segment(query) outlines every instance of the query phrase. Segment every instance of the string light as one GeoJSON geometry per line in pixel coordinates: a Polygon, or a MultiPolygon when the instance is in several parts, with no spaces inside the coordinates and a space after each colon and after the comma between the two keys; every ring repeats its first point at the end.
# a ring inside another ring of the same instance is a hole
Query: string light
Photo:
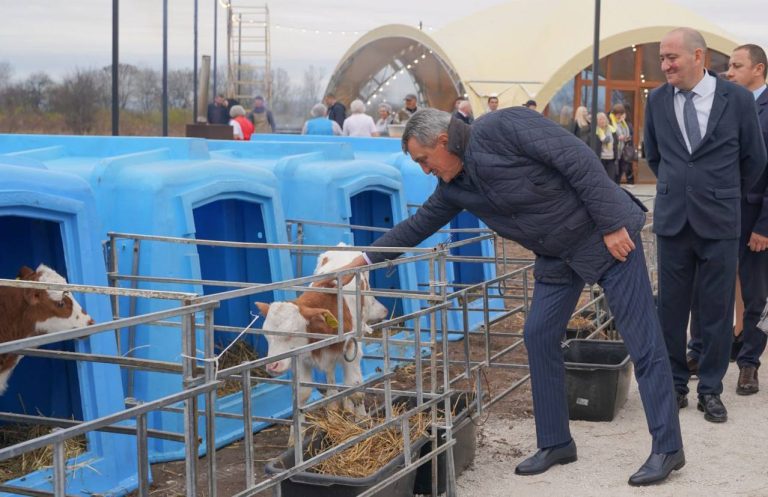
{"type": "Polygon", "coordinates": [[[273,24],[274,29],[289,32],[295,32],[308,33],[318,35],[327,35],[331,36],[335,35],[348,36],[346,35],[354,36],[358,36],[363,33],[360,31],[351,31],[345,30],[341,31],[331,30],[320,30],[320,29],[286,25],[282,24],[273,24]]]}
{"type": "MultiPolygon", "coordinates": [[[[277,30],[298,32],[319,35],[327,35],[332,36],[336,35],[347,36],[360,36],[365,32],[358,30],[353,31],[347,30],[324,30],[299,26],[293,26],[282,24],[273,24],[273,27],[277,30]]],[[[424,29],[428,31],[432,31],[435,29],[431,26],[424,29]]]]}

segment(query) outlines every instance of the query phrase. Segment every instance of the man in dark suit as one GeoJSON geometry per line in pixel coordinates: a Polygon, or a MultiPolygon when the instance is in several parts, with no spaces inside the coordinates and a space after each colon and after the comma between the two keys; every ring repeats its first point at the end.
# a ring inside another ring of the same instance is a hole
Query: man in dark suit
{"type": "Polygon", "coordinates": [[[667,34],[660,43],[661,66],[668,82],[652,92],[647,101],[644,141],[649,165],[658,178],[653,230],[658,235],[659,283],[658,311],[671,363],[679,408],[687,406],[688,383],[690,375],[686,360],[686,330],[691,309],[691,295],[696,293],[699,303],[700,334],[703,347],[699,362],[698,407],[709,422],[727,421],[727,411],[720,398],[723,377],[727,369],[731,342],[736,267],[740,229],[740,198],[756,181],[766,165],[766,154],[752,94],[742,87],[721,79],[703,69],[707,46],[700,33],[689,28],[679,28],[667,34]]]}
{"type": "MultiPolygon", "coordinates": [[[[736,390],[737,394],[746,395],[757,393],[759,389],[757,371],[760,365],[759,359],[766,347],[767,336],[757,327],[768,293],[768,167],[758,181],[742,199],[741,208],[742,212],[741,235],[739,246],[739,276],[744,306],[742,345],[736,359],[740,372],[736,390]]],[[[765,82],[768,75],[768,62],[765,51],[757,45],[748,44],[736,47],[730,58],[727,78],[751,91],[756,101],[764,140],[768,143],[768,93],[765,82]]]]}
{"type": "Polygon", "coordinates": [[[376,252],[376,247],[412,247],[426,239],[464,209],[473,213],[504,238],[513,240],[537,254],[534,269],[535,284],[531,308],[527,316],[524,333],[530,368],[538,451],[517,465],[515,471],[519,476],[543,473],[552,466],[577,461],[576,446],[569,429],[565,374],[561,342],[568,321],[587,282],[601,285],[633,362],[652,440],[652,453],[643,466],[629,478],[630,485],[645,485],[662,481],[685,464],[671,372],[660,327],[655,312],[640,236],[645,220],[644,206],[605,175],[601,162],[582,141],[557,124],[534,111],[518,106],[489,113],[470,126],[448,113],[432,109],[420,110],[409,119],[402,136],[402,147],[424,172],[438,177],[437,188],[416,213],[378,238],[370,249],[347,266],[352,268],[393,258],[399,254],[376,252]]]}
{"type": "Polygon", "coordinates": [[[346,108],[341,102],[337,101],[335,94],[331,93],[327,93],[324,100],[326,105],[328,109],[328,119],[336,122],[340,126],[338,127],[343,127],[343,124],[346,117],[346,108]]]}
{"type": "Polygon", "coordinates": [[[470,102],[467,100],[461,100],[457,105],[456,110],[454,113],[453,117],[462,120],[465,124],[471,125],[474,121],[472,109],[470,102]]]}

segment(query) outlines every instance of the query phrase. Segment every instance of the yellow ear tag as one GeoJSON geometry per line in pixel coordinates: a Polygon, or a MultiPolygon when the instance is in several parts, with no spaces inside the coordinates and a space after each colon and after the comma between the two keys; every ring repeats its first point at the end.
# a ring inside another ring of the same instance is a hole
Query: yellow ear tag
{"type": "Polygon", "coordinates": [[[336,318],[331,314],[329,313],[325,313],[324,316],[325,323],[330,327],[333,328],[337,328],[338,326],[338,322],[336,318]]]}

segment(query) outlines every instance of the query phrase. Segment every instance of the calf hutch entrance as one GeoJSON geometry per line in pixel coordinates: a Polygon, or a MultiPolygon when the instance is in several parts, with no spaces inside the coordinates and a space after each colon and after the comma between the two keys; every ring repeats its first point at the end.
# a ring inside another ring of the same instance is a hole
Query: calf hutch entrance
{"type": "MultiPolygon", "coordinates": [[[[13,370],[8,389],[0,398],[0,410],[26,414],[35,414],[53,417],[82,419],[80,392],[76,363],[72,361],[58,361],[53,359],[37,357],[27,357],[13,370]]],[[[0,253],[4,254],[0,260],[0,278],[15,279],[22,264],[34,269],[42,262],[63,276],[68,276],[62,240],[60,223],[31,217],[11,216],[1,216],[0,221],[0,253]]],[[[74,342],[68,341],[61,344],[47,346],[45,349],[74,351],[74,342]]]]}
{"type": "MultiPolygon", "coordinates": [[[[106,270],[98,233],[98,224],[92,193],[87,184],[79,178],[38,167],[0,164],[0,174],[4,178],[0,190],[0,278],[14,281],[23,265],[34,270],[43,263],[73,284],[106,286],[106,270]]],[[[115,355],[117,351],[114,331],[105,331],[84,338],[48,344],[27,352],[12,372],[7,389],[0,397],[0,431],[11,440],[0,445],[2,451],[22,439],[40,436],[56,426],[66,426],[73,421],[88,421],[125,409],[119,366],[104,363],[74,360],[70,353],[115,355]]],[[[87,433],[84,445],[68,453],[64,472],[68,493],[77,494],[84,492],[96,493],[135,486],[137,476],[136,443],[131,437],[98,431],[87,433]]],[[[15,475],[17,465],[10,459],[4,459],[0,496],[14,488],[20,493],[32,491],[53,492],[54,472],[49,463],[38,468],[33,465],[23,466],[26,475],[15,475]]],[[[111,312],[108,296],[76,292],[73,296],[97,323],[110,322],[111,312]]]]}
{"type": "MultiPolygon", "coordinates": [[[[214,201],[194,208],[193,213],[195,228],[195,238],[203,240],[211,240],[264,243],[268,242],[264,225],[263,207],[261,203],[237,199],[224,199],[214,201]]],[[[198,252],[201,276],[204,280],[258,283],[272,283],[272,276],[268,252],[264,250],[250,250],[243,248],[198,245],[198,252]]],[[[220,306],[215,312],[216,324],[245,328],[252,320],[251,314],[257,312],[250,297],[241,297],[222,301],[220,306]]],[[[261,358],[267,355],[267,345],[264,337],[250,334],[243,338],[261,358]]],[[[217,331],[216,346],[220,349],[226,347],[238,334],[217,331]]],[[[231,288],[211,285],[203,285],[203,294],[208,295],[225,291],[231,288]]],[[[270,292],[260,295],[260,300],[268,303],[274,301],[274,295],[270,292]]]]}
{"type": "MultiPolygon", "coordinates": [[[[368,226],[374,228],[391,228],[393,224],[392,199],[390,194],[374,190],[367,190],[353,195],[350,199],[351,211],[350,224],[356,226],[368,226]]],[[[382,269],[370,272],[370,282],[372,287],[381,290],[398,290],[402,288],[398,271],[389,271],[382,269]]],[[[361,246],[368,246],[381,236],[383,232],[359,229],[352,229],[354,245],[361,246]]],[[[388,310],[390,315],[403,315],[402,299],[386,297],[377,298],[388,310]]]]}

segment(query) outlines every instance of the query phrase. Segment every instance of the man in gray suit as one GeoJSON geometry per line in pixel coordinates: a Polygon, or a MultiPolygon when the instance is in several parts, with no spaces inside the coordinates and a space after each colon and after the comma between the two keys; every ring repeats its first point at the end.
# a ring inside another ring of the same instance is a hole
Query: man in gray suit
{"type": "Polygon", "coordinates": [[[720,398],[723,377],[727,369],[731,342],[735,280],[740,230],[740,199],[758,179],[766,164],[766,154],[753,95],[742,87],[721,79],[704,69],[706,44],[700,33],[689,28],[678,28],[667,34],[660,43],[661,66],[668,82],[651,93],[646,107],[645,148],[649,165],[658,178],[653,228],[658,236],[659,276],[659,296],[658,311],[670,359],[679,408],[687,406],[689,372],[686,361],[686,332],[691,306],[691,296],[695,293],[698,299],[702,351],[699,361],[698,408],[709,422],[727,421],[727,411],[720,398]]]}

